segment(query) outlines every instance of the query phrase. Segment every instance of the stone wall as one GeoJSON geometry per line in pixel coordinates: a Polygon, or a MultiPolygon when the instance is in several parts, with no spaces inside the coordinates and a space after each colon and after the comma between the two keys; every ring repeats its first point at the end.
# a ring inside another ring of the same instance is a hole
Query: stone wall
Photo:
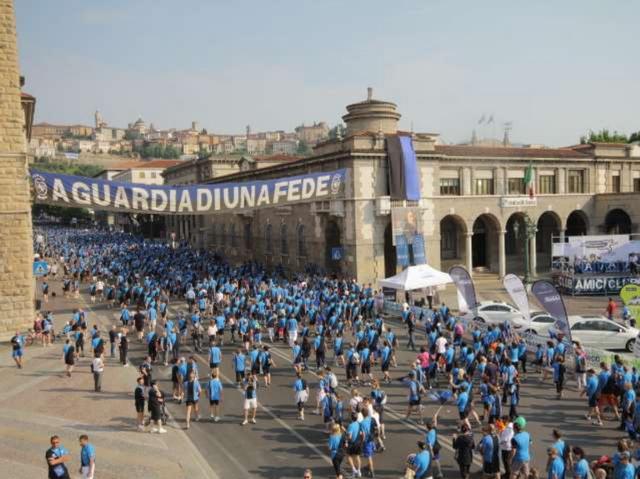
{"type": "Polygon", "coordinates": [[[0,337],[7,338],[18,328],[23,328],[34,320],[32,262],[33,258],[30,204],[24,124],[25,120],[20,97],[20,86],[14,4],[12,0],[0,0],[0,82],[0,337]]]}

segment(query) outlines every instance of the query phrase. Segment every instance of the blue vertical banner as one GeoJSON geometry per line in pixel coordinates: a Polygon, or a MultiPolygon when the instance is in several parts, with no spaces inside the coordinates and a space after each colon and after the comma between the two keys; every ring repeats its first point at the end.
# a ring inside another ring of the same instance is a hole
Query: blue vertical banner
{"type": "Polygon", "coordinates": [[[408,244],[404,235],[400,235],[396,237],[396,246],[397,262],[401,267],[405,268],[409,266],[409,249],[408,244]]]}
{"type": "Polygon", "coordinates": [[[427,264],[426,257],[424,238],[423,234],[416,234],[413,239],[412,248],[413,246],[414,264],[416,265],[427,264]]]}

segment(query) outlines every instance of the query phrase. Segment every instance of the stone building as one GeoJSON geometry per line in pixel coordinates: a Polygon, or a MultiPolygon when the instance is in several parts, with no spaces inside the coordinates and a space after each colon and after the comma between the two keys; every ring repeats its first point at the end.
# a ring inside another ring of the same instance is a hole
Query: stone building
{"type": "Polygon", "coordinates": [[[220,250],[234,262],[255,259],[272,266],[280,264],[293,271],[311,266],[356,277],[360,281],[371,282],[397,272],[395,248],[392,243],[391,210],[397,206],[414,206],[419,208],[428,264],[445,269],[455,263],[466,265],[470,270],[491,272],[503,276],[506,272],[524,269],[523,252],[525,239],[522,235],[525,220],[535,224],[536,232],[529,242],[533,272],[549,270],[552,241],[565,235],[637,232],[640,221],[640,149],[639,145],[591,144],[562,148],[455,146],[439,145],[437,134],[414,134],[398,131],[399,112],[393,102],[374,100],[370,91],[367,100],[347,106],[345,135],[316,145],[312,157],[257,170],[249,170],[210,179],[193,177],[193,181],[226,182],[268,179],[346,168],[348,176],[344,198],[231,214],[212,215],[193,220],[198,234],[178,229],[178,234],[198,246],[220,250]],[[418,165],[421,199],[413,202],[390,198],[387,138],[394,135],[412,135],[418,165]],[[525,193],[524,176],[530,163],[534,172],[536,196],[530,199],[525,193]],[[342,248],[342,260],[332,260],[333,248],[342,248]]]}
{"type": "Polygon", "coordinates": [[[31,126],[25,119],[32,121],[35,101],[32,97],[25,98],[31,106],[31,112],[27,111],[29,104],[23,109],[21,98],[21,79],[19,69],[14,5],[12,0],[0,0],[0,43],[2,47],[0,58],[0,270],[0,337],[10,337],[17,328],[24,328],[31,324],[34,318],[34,288],[32,272],[33,254],[30,193],[28,179],[28,162],[25,137],[31,126]]]}

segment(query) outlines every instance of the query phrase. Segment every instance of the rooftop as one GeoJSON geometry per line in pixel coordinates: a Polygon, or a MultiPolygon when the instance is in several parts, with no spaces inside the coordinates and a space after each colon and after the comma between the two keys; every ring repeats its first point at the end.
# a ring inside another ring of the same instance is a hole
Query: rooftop
{"type": "Polygon", "coordinates": [[[435,153],[447,156],[458,157],[476,157],[499,158],[590,158],[590,156],[570,148],[529,148],[472,146],[462,145],[435,145],[435,153]]]}

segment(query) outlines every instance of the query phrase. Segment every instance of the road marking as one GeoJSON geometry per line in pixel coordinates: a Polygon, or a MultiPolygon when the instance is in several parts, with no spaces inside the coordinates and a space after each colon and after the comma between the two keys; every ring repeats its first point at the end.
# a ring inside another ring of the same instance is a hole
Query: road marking
{"type": "MultiPolygon", "coordinates": [[[[422,435],[426,435],[426,431],[421,429],[417,426],[406,419],[405,416],[399,413],[394,409],[387,405],[385,405],[384,411],[389,413],[390,415],[406,426],[422,435]]],[[[438,439],[442,446],[452,452],[456,452],[451,442],[448,438],[438,435],[438,439]]],[[[272,351],[283,359],[292,364],[294,364],[287,355],[281,351],[279,346],[274,343],[272,351]]],[[[350,390],[343,386],[339,386],[339,389],[348,394],[350,394],[350,390]]],[[[479,466],[482,466],[482,462],[474,457],[473,463],[479,466]]],[[[319,376],[313,371],[309,369],[308,372],[319,378],[319,376]]]]}

